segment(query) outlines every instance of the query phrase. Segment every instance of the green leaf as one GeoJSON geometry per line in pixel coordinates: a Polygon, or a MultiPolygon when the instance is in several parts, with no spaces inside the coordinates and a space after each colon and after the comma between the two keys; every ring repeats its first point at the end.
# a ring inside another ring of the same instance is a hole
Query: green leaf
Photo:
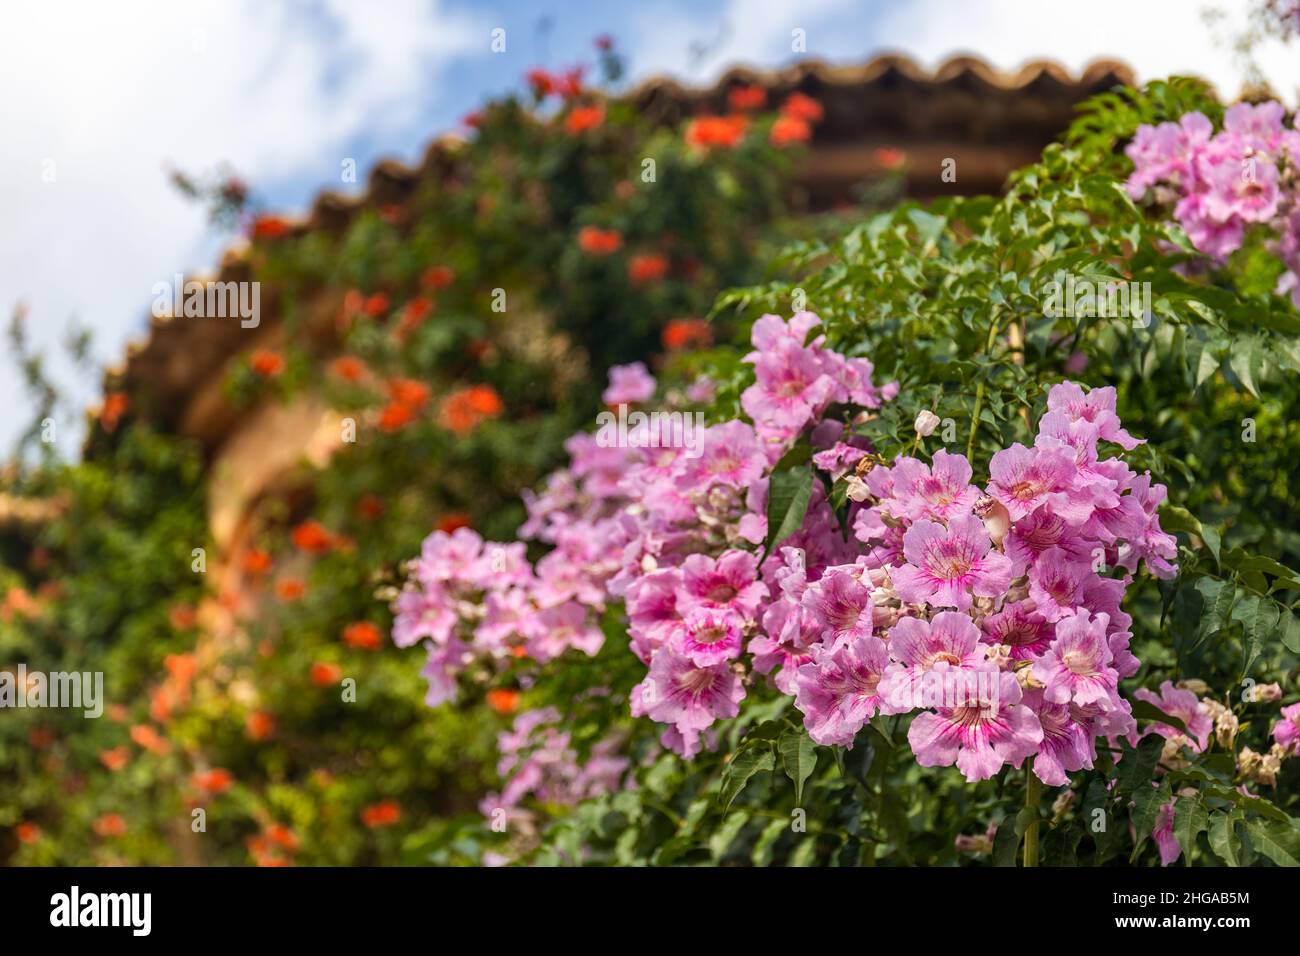
{"type": "Polygon", "coordinates": [[[1198,796],[1180,796],[1175,806],[1174,833],[1183,852],[1184,865],[1189,865],[1192,852],[1199,834],[1207,829],[1210,816],[1198,796]]]}
{"type": "Polygon", "coordinates": [[[813,474],[810,468],[799,467],[791,470],[774,472],[770,479],[767,515],[769,532],[763,553],[770,553],[772,548],[793,534],[801,527],[812,495],[813,474]]]}
{"type": "Polygon", "coordinates": [[[994,866],[1003,867],[1015,867],[1020,842],[1020,838],[1016,831],[1012,820],[1007,819],[999,826],[994,839],[992,853],[992,861],[994,866]]]}
{"type": "Polygon", "coordinates": [[[1125,746],[1123,758],[1120,762],[1117,777],[1117,787],[1122,792],[1134,792],[1150,782],[1164,746],[1164,738],[1154,734],[1143,738],[1135,750],[1125,746]]]}
{"type": "Polygon", "coordinates": [[[751,778],[759,772],[773,770],[775,765],[774,757],[770,744],[762,741],[753,745],[742,747],[732,758],[723,771],[718,801],[724,810],[729,809],[733,801],[745,788],[751,778]]]}
{"type": "Polygon", "coordinates": [[[1163,784],[1157,788],[1140,788],[1134,796],[1134,804],[1130,817],[1134,828],[1135,843],[1129,862],[1134,862],[1146,840],[1151,836],[1161,809],[1169,800],[1168,784],[1163,784]]]}
{"type": "Polygon", "coordinates": [[[1256,849],[1279,866],[1294,867],[1300,866],[1300,832],[1292,822],[1253,820],[1247,823],[1247,830],[1256,849]]]}
{"type": "Polygon", "coordinates": [[[1277,625],[1279,618],[1279,608],[1272,600],[1252,594],[1246,594],[1233,610],[1232,618],[1242,622],[1245,648],[1245,658],[1243,666],[1243,673],[1249,672],[1251,666],[1261,653],[1265,639],[1277,625]]]}
{"type": "Polygon", "coordinates": [[[804,730],[792,728],[783,733],[778,742],[777,747],[780,753],[785,773],[795,783],[795,797],[796,805],[802,805],[802,792],[804,784],[814,770],[817,760],[815,744],[804,730]]]}
{"type": "Polygon", "coordinates": [[[1211,849],[1229,866],[1240,866],[1239,849],[1239,841],[1235,832],[1235,824],[1240,818],[1239,811],[1234,811],[1216,814],[1211,817],[1209,827],[1209,841],[1211,849]]]}

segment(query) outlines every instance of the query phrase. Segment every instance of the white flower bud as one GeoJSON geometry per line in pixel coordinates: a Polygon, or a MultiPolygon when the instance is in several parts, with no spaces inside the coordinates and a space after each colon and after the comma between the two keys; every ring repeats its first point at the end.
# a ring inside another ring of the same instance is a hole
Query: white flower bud
{"type": "Polygon", "coordinates": [[[922,437],[928,437],[934,432],[941,422],[940,418],[933,412],[929,410],[922,410],[917,416],[914,423],[914,428],[918,435],[922,437]]]}

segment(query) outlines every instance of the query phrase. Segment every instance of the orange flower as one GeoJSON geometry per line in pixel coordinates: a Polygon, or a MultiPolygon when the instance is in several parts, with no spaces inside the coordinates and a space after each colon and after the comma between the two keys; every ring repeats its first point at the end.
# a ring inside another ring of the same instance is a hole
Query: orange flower
{"type": "Polygon", "coordinates": [[[108,705],[105,709],[105,714],[113,721],[117,723],[125,723],[129,716],[129,710],[124,704],[118,703],[108,705]]]}
{"type": "Polygon", "coordinates": [[[577,135],[590,129],[600,126],[605,117],[604,107],[600,105],[591,105],[587,106],[577,106],[572,109],[565,120],[565,130],[572,135],[577,135]]]}
{"type": "Polygon", "coordinates": [[[260,349],[253,352],[250,359],[250,367],[255,374],[267,378],[276,377],[283,372],[286,364],[284,358],[278,353],[267,350],[260,349]]]}
{"type": "Polygon", "coordinates": [[[280,216],[264,215],[258,217],[254,222],[252,232],[254,239],[275,239],[286,235],[289,230],[288,222],[280,216]]]}
{"type": "Polygon", "coordinates": [[[373,520],[381,516],[384,512],[385,508],[383,500],[376,495],[369,493],[362,496],[358,501],[357,508],[362,517],[373,520]]]}
{"type": "Polygon", "coordinates": [[[354,356],[340,356],[331,362],[329,368],[330,374],[343,381],[354,383],[361,381],[366,375],[366,366],[362,360],[354,356]]]}
{"type": "Polygon", "coordinates": [[[657,254],[642,254],[634,256],[629,260],[628,269],[629,280],[635,283],[646,283],[660,280],[667,274],[669,263],[665,256],[657,254]]]}
{"type": "Polygon", "coordinates": [[[299,840],[290,828],[281,824],[270,824],[265,829],[265,836],[272,843],[290,852],[296,852],[300,847],[299,840]]]}
{"type": "Polygon", "coordinates": [[[137,724],[130,728],[131,739],[139,746],[160,756],[168,754],[170,750],[170,743],[149,724],[137,724]]]}
{"type": "Polygon", "coordinates": [[[392,402],[384,408],[379,417],[378,426],[384,433],[392,433],[411,423],[416,417],[416,411],[410,406],[401,402],[392,402]]]}
{"type": "Polygon", "coordinates": [[[343,635],[344,642],[350,647],[367,650],[378,650],[382,644],[382,634],[377,625],[368,621],[361,621],[350,624],[344,628],[343,635]]]}
{"type": "Polygon", "coordinates": [[[706,346],[711,343],[711,331],[707,321],[696,319],[674,319],[665,324],[662,333],[662,341],[666,349],[673,350],[678,350],[691,345],[706,346]]]}
{"type": "Polygon", "coordinates": [[[459,435],[463,435],[473,430],[483,420],[501,415],[503,405],[499,396],[494,389],[486,385],[476,385],[451,393],[444,399],[441,409],[441,420],[445,427],[459,435]]]}
{"type": "Polygon", "coordinates": [[[33,728],[29,734],[29,743],[34,749],[41,750],[46,749],[52,745],[56,738],[54,732],[48,728],[33,728]]]}
{"type": "Polygon", "coordinates": [[[447,265],[434,265],[425,270],[421,278],[421,283],[424,288],[441,289],[449,287],[455,280],[455,271],[447,265]]]}
{"type": "Polygon", "coordinates": [[[362,812],[362,821],[365,826],[372,829],[391,825],[399,821],[401,816],[401,810],[399,802],[386,800],[367,806],[362,812]]]}
{"type": "Polygon", "coordinates": [[[177,630],[187,630],[195,626],[197,619],[197,613],[195,607],[188,605],[175,605],[170,608],[168,613],[170,625],[177,630]]]}
{"type": "Polygon", "coordinates": [[[816,100],[800,92],[793,92],[785,101],[781,108],[781,112],[785,116],[804,120],[809,123],[816,123],[822,120],[824,113],[822,105],[816,100]]]}
{"type": "Polygon", "coordinates": [[[190,654],[169,654],[164,659],[164,665],[172,678],[182,685],[188,685],[197,673],[198,667],[196,659],[190,654]]]}
{"type": "Polygon", "coordinates": [[[150,711],[151,718],[160,723],[165,723],[172,717],[174,708],[179,704],[175,690],[165,685],[157,688],[151,696],[150,711]]]}
{"type": "Polygon", "coordinates": [[[748,127],[748,119],[742,115],[734,115],[726,117],[710,116],[702,116],[692,120],[687,126],[684,140],[691,146],[701,148],[719,147],[724,148],[734,148],[743,139],[748,127]]]}
{"type": "Polygon", "coordinates": [[[414,409],[418,409],[427,404],[430,398],[430,388],[422,382],[408,379],[396,379],[388,382],[388,389],[391,399],[396,402],[410,406],[414,409]]]}
{"type": "Polygon", "coordinates": [[[39,826],[34,823],[25,821],[18,824],[15,828],[15,834],[20,842],[27,845],[32,845],[38,842],[42,836],[42,832],[39,826]]]}
{"type": "Polygon", "coordinates": [[[874,150],[873,156],[878,165],[889,171],[900,169],[906,162],[907,156],[903,150],[890,147],[881,147],[874,150]]]}
{"type": "Polygon", "coordinates": [[[277,582],[276,589],[277,597],[283,602],[289,602],[299,600],[305,595],[306,589],[304,583],[296,578],[282,578],[277,582]]]}
{"type": "Polygon", "coordinates": [[[520,698],[520,692],[514,689],[498,688],[487,691],[486,700],[489,707],[499,713],[506,715],[512,714],[517,710],[520,698]]]}
{"type": "Polygon", "coordinates": [[[301,523],[294,528],[291,533],[291,538],[294,544],[298,549],[312,553],[323,553],[329,551],[334,545],[334,538],[326,528],[317,521],[310,520],[301,523]]]}
{"type": "Polygon", "coordinates": [[[471,527],[471,517],[467,514],[458,512],[446,515],[437,522],[437,530],[450,534],[456,530],[463,527],[471,527]]]}
{"type": "Polygon", "coordinates": [[[208,794],[219,794],[226,791],[233,785],[234,779],[230,771],[222,768],[215,768],[208,770],[195,772],[192,777],[192,785],[208,794]]]}
{"type": "Polygon", "coordinates": [[[120,771],[128,763],[130,755],[125,745],[99,752],[99,761],[109,770],[115,772],[120,771]]]}
{"type": "Polygon", "coordinates": [[[578,240],[580,248],[588,254],[603,256],[612,254],[620,249],[623,241],[620,233],[615,230],[607,230],[592,226],[585,226],[579,231],[578,240]]]}
{"type": "Polygon", "coordinates": [[[244,555],[242,563],[244,569],[248,574],[261,576],[271,568],[271,555],[263,549],[252,548],[244,555]]]}
{"type": "Polygon", "coordinates": [[[102,838],[110,838],[124,835],[127,830],[125,819],[120,814],[111,812],[102,814],[93,821],[92,826],[94,833],[102,838]]]}
{"type": "Polygon", "coordinates": [[[752,111],[760,109],[766,104],[767,93],[761,86],[753,85],[736,86],[728,93],[728,103],[731,110],[739,112],[752,111]]]}
{"type": "Polygon", "coordinates": [[[109,393],[105,395],[99,418],[101,425],[106,432],[111,433],[115,431],[122,416],[130,409],[130,400],[127,395],[120,393],[109,393]]]}
{"type": "Polygon", "coordinates": [[[246,734],[251,740],[260,742],[269,738],[275,732],[276,722],[274,716],[268,712],[259,710],[251,712],[246,719],[246,734]]]}
{"type": "Polygon", "coordinates": [[[337,664],[322,662],[314,662],[310,669],[310,677],[313,683],[320,687],[330,687],[338,684],[343,675],[342,669],[337,664]]]}
{"type": "Polygon", "coordinates": [[[366,298],[362,307],[362,311],[371,318],[377,318],[381,317],[388,312],[390,305],[389,297],[384,292],[377,292],[366,298]]]}
{"type": "Polygon", "coordinates": [[[421,297],[417,297],[406,304],[401,313],[399,322],[394,334],[399,342],[403,342],[425,319],[431,313],[433,306],[431,300],[421,297]]]}
{"type": "Polygon", "coordinates": [[[811,128],[806,120],[794,116],[784,115],[777,118],[772,127],[770,134],[770,142],[777,147],[782,147],[795,143],[807,142],[811,136],[811,128]]]}

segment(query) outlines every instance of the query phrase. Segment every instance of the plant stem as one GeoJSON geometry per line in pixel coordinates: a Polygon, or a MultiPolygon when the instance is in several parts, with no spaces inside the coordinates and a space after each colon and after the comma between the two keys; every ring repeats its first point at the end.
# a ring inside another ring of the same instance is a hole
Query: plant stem
{"type": "MultiPolygon", "coordinates": [[[[985,382],[982,377],[977,386],[974,408],[972,415],[972,422],[967,445],[966,456],[968,460],[972,458],[985,391],[985,382]]],[[[995,317],[991,324],[988,337],[984,348],[985,353],[991,352],[996,340],[999,330],[999,325],[995,317]]]]}
{"type": "Polygon", "coordinates": [[[1038,816],[1041,794],[1041,784],[1038,778],[1032,771],[1032,762],[1026,768],[1026,808],[1032,811],[1033,817],[1026,828],[1024,835],[1024,855],[1023,866],[1028,867],[1038,867],[1038,839],[1040,822],[1038,816]]]}

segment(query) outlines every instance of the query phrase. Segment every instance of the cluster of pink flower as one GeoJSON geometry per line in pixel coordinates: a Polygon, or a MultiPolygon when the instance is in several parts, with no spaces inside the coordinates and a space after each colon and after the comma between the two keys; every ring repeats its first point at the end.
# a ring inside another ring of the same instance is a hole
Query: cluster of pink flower
{"type": "MultiPolygon", "coordinates": [[[[437,700],[473,655],[497,655],[514,639],[544,661],[573,646],[592,653],[601,640],[592,618],[614,600],[624,601],[632,647],[648,671],[631,696],[631,711],[666,725],[662,743],[688,756],[701,750],[715,721],[732,717],[758,674],[794,698],[815,741],[847,746],[871,716],[916,711],[909,737],[920,764],[957,766],[973,781],[1035,755],[1035,771],[1048,784],[1064,784],[1066,772],[1092,766],[1096,737],[1128,735],[1135,725],[1117,683],[1137,670],[1121,600],[1140,559],[1158,576],[1172,576],[1175,541],[1160,530],[1156,511],[1166,492],[1116,458],[1099,458],[1100,440],[1131,449],[1138,443],[1119,426],[1113,390],[1054,386],[1033,448],[1015,445],[993,456],[987,489],[975,487],[966,458],[937,450],[931,464],[903,456],[887,467],[856,432],[897,389],[872,385],[872,363],[827,349],[814,315],[802,312],[788,322],[766,315],[753,328],[755,382],[741,397],[752,424],[737,419],[706,428],[693,447],[658,447],[649,441],[605,448],[586,435],[570,439],[571,464],[532,498],[524,533],[555,546],[530,573],[518,545],[486,546],[469,532],[432,536],[415,568],[416,585],[398,599],[397,643],[434,638],[437,700]],[[807,432],[818,476],[803,521],[773,554],[766,554],[768,492],[775,464],[807,432]],[[827,496],[830,485],[846,480],[853,534],[847,538],[827,496]],[[495,546],[505,549],[507,571],[493,572],[483,561],[495,546]]],[[[647,376],[622,370],[611,398],[645,400],[647,376]]]]}
{"type": "Polygon", "coordinates": [[[1276,249],[1288,268],[1279,281],[1278,293],[1290,293],[1294,302],[1300,306],[1300,208],[1296,194],[1300,161],[1300,130],[1284,127],[1284,107],[1272,101],[1259,104],[1238,104],[1225,111],[1223,129],[1216,134],[1210,121],[1200,112],[1187,113],[1178,121],[1140,127],[1125,152],[1136,166],[1127,183],[1128,194],[1138,200],[1152,190],[1157,201],[1173,205],[1174,214],[1198,251],[1221,260],[1242,246],[1248,226],[1265,223],[1278,237],[1276,249]]]}
{"type": "Polygon", "coordinates": [[[586,761],[580,764],[569,733],[560,729],[561,715],[554,707],[521,712],[510,730],[498,736],[498,774],[508,782],[500,794],[490,793],[481,801],[480,809],[488,818],[499,811],[516,817],[528,813],[521,805],[530,796],[545,803],[571,805],[591,797],[616,791],[622,787],[629,760],[616,754],[620,741],[615,736],[594,744],[586,761]]]}

